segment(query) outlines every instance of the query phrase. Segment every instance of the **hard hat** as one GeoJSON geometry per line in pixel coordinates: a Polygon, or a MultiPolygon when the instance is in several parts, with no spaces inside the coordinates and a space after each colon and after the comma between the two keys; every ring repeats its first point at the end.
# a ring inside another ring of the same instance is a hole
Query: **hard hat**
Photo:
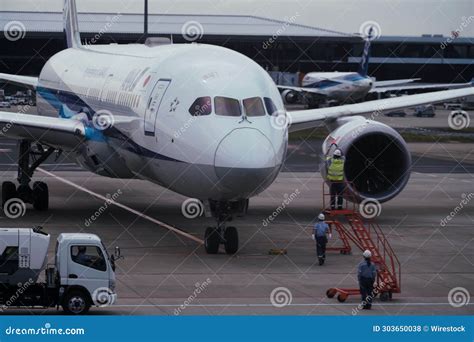
{"type": "Polygon", "coordinates": [[[342,153],[340,149],[336,149],[333,154],[333,156],[341,157],[342,155],[342,153]]]}
{"type": "Polygon", "coordinates": [[[320,221],[324,221],[325,219],[325,215],[322,213],[321,212],[318,216],[318,218],[320,221]]]}
{"type": "Polygon", "coordinates": [[[370,250],[365,250],[363,253],[363,257],[366,258],[371,258],[372,254],[370,250]]]}

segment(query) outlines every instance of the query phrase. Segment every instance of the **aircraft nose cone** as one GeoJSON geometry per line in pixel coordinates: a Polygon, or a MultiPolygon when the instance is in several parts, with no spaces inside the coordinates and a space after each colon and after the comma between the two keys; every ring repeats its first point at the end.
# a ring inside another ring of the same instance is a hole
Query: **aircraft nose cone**
{"type": "Polygon", "coordinates": [[[268,138],[257,129],[245,128],[234,130],[221,141],[216,151],[215,158],[215,170],[216,174],[219,179],[219,184],[231,192],[237,197],[246,197],[259,192],[266,188],[273,180],[277,172],[277,161],[276,154],[272,145],[268,138]]]}

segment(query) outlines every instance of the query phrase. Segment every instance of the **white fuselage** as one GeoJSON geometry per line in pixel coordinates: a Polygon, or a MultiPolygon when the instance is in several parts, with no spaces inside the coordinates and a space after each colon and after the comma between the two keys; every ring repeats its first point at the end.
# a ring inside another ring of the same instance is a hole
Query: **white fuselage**
{"type": "Polygon", "coordinates": [[[247,198],[263,190],[273,182],[283,164],[288,136],[287,128],[274,127],[269,107],[265,107],[265,115],[253,115],[257,110],[250,104],[271,99],[277,111],[284,111],[283,103],[276,87],[266,72],[257,64],[243,55],[221,47],[194,44],[150,46],[141,45],[122,45],[90,46],[62,51],[51,58],[42,69],[37,90],[37,102],[39,115],[80,119],[91,129],[87,142],[73,152],[79,164],[98,174],[111,177],[146,179],[187,196],[203,199],[230,200],[247,198]],[[111,121],[105,128],[96,124],[97,117],[107,115],[111,121]],[[241,115],[235,114],[239,106],[241,115]],[[234,114],[222,116],[222,112],[234,114]]]}
{"type": "Polygon", "coordinates": [[[361,75],[355,72],[311,72],[306,74],[302,81],[302,87],[307,88],[313,88],[317,89],[319,94],[326,96],[327,98],[337,100],[343,102],[347,100],[358,100],[364,98],[371,89],[373,85],[373,81],[370,77],[361,75]]]}

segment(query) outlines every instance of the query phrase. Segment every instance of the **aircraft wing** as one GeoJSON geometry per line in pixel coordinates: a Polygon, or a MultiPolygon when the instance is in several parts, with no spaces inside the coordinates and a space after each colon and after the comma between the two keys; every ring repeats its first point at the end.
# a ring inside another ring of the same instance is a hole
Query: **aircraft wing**
{"type": "Polygon", "coordinates": [[[298,92],[303,92],[321,95],[322,96],[326,96],[326,94],[322,93],[319,89],[315,88],[296,87],[292,86],[283,86],[277,85],[278,89],[283,90],[292,90],[298,92]]]}
{"type": "Polygon", "coordinates": [[[83,123],[77,120],[71,119],[66,119],[51,117],[47,117],[35,115],[23,114],[0,111],[0,136],[16,139],[28,139],[33,141],[37,141],[43,144],[63,149],[74,149],[80,143],[86,139],[87,129],[83,123]]]}
{"type": "Polygon", "coordinates": [[[448,83],[442,84],[428,83],[426,84],[415,84],[395,86],[380,87],[376,87],[370,90],[370,93],[382,93],[390,91],[418,90],[433,89],[456,89],[470,87],[474,84],[472,83],[448,83]]]}
{"type": "Polygon", "coordinates": [[[378,88],[379,87],[387,87],[396,85],[405,84],[421,80],[421,78],[414,78],[412,79],[399,79],[395,80],[375,81],[374,83],[374,87],[378,88]]]}
{"type": "Polygon", "coordinates": [[[290,127],[290,132],[302,130],[320,125],[320,121],[331,121],[343,117],[368,114],[372,113],[377,116],[385,112],[427,104],[441,102],[458,98],[474,95],[474,87],[460,89],[441,91],[400,97],[385,99],[354,104],[323,108],[288,112],[290,127]]]}
{"type": "Polygon", "coordinates": [[[36,77],[25,76],[15,75],[0,73],[0,80],[8,81],[9,82],[15,84],[36,88],[38,83],[38,78],[36,77]]]}

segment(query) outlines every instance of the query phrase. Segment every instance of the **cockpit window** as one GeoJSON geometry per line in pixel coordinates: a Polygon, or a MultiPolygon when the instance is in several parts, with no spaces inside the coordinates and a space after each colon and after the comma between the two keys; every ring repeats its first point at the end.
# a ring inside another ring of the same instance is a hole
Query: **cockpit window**
{"type": "Polygon", "coordinates": [[[276,106],[271,98],[265,97],[264,100],[266,109],[268,114],[271,115],[278,115],[278,110],[276,106]]]}
{"type": "Polygon", "coordinates": [[[261,98],[257,97],[251,97],[253,98],[248,98],[243,100],[243,105],[247,116],[251,117],[254,116],[265,116],[265,109],[262,102],[261,98]]]}
{"type": "Polygon", "coordinates": [[[228,116],[234,116],[236,117],[241,116],[241,109],[239,101],[236,99],[224,97],[215,97],[215,112],[217,115],[228,116]]]}
{"type": "Polygon", "coordinates": [[[201,97],[196,99],[190,107],[189,109],[189,113],[193,116],[200,116],[207,115],[211,114],[212,110],[212,106],[211,97],[201,97]]]}

